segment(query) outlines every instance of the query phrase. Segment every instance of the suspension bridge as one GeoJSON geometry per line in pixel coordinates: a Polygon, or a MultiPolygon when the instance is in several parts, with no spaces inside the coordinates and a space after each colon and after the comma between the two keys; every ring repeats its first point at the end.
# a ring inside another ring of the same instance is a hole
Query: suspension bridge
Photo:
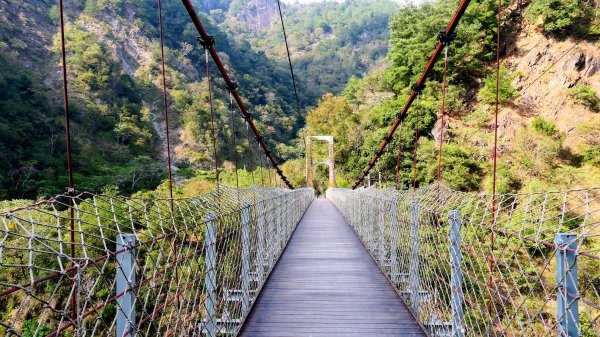
{"type": "MultiPolygon", "coordinates": [[[[166,136],[170,189],[169,198],[138,198],[91,193],[75,189],[72,173],[63,8],[59,0],[69,181],[68,192],[38,203],[0,213],[0,268],[8,278],[0,279],[0,307],[16,308],[0,318],[0,333],[5,336],[420,336],[600,336],[600,189],[524,194],[463,193],[438,184],[417,187],[415,149],[414,182],[410,190],[362,185],[415,101],[417,117],[419,97],[432,68],[444,52],[444,80],[446,71],[447,47],[470,0],[462,0],[446,29],[440,32],[438,42],[423,73],[374,156],[351,189],[335,188],[332,137],[315,136],[330,143],[329,188],[325,198],[316,199],[308,178],[308,188],[294,188],[283,173],[245,105],[218,54],[212,37],[206,32],[190,0],[182,1],[199,33],[199,41],[206,55],[206,77],[210,91],[210,64],[215,64],[229,91],[232,117],[236,117],[234,104],[254,135],[254,143],[248,134],[248,153],[252,157],[252,144],[269,161],[283,186],[242,188],[218,185],[212,192],[189,198],[173,198],[169,140],[166,136]]],[[[169,129],[163,54],[163,100],[167,133],[169,129]]],[[[219,170],[214,134],[216,121],[212,117],[213,155],[217,181],[219,170]]],[[[162,48],[162,14],[159,0],[159,18],[162,48]]],[[[312,173],[307,159],[307,178],[312,173]]]]}

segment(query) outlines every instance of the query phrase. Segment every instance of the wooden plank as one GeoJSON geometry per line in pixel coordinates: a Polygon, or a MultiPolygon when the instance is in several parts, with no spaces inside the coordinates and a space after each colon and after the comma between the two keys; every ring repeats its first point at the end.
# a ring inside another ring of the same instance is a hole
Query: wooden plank
{"type": "Polygon", "coordinates": [[[299,224],[283,254],[266,283],[240,333],[243,337],[296,336],[393,336],[418,337],[426,336],[354,233],[332,203],[324,199],[318,199],[313,202],[299,224]]]}

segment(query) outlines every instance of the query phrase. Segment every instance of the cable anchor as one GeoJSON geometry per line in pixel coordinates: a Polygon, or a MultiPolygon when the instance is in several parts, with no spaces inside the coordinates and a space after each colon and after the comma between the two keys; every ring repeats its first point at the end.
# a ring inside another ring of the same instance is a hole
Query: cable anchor
{"type": "Polygon", "coordinates": [[[237,83],[232,81],[231,83],[226,83],[225,86],[227,90],[231,93],[237,89],[238,88],[238,84],[237,83]]]}
{"type": "Polygon", "coordinates": [[[438,33],[437,40],[442,43],[443,46],[447,46],[456,38],[457,34],[458,33],[454,32],[448,35],[445,30],[442,30],[438,33]]]}
{"type": "Polygon", "coordinates": [[[420,86],[417,81],[417,83],[415,83],[411,86],[411,90],[416,94],[421,94],[422,92],[425,88],[425,83],[422,83],[420,86]]]}
{"type": "Polygon", "coordinates": [[[215,45],[215,41],[214,37],[209,35],[205,40],[202,36],[198,36],[197,39],[197,40],[201,46],[205,49],[209,49],[213,47],[215,45]]]}
{"type": "Polygon", "coordinates": [[[243,114],[243,116],[244,120],[249,121],[249,120],[253,120],[253,115],[250,113],[246,113],[248,114],[243,114]]]}

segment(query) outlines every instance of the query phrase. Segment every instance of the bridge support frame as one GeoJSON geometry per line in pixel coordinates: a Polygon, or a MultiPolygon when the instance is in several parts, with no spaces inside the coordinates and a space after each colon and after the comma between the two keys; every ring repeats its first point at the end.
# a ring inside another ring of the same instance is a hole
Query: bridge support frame
{"type": "Polygon", "coordinates": [[[419,215],[418,202],[414,200],[411,204],[412,218],[411,247],[409,273],[409,292],[410,300],[415,316],[419,319],[419,314],[420,298],[419,294],[420,286],[419,263],[419,215]]]}
{"type": "Polygon", "coordinates": [[[306,139],[306,172],[307,188],[313,188],[312,175],[312,166],[311,149],[311,145],[312,139],[314,139],[328,142],[329,158],[328,162],[329,166],[328,187],[336,187],[334,168],[334,141],[333,136],[307,136],[306,139]]]}
{"type": "Polygon", "coordinates": [[[452,318],[453,336],[458,337],[463,337],[465,332],[463,326],[464,319],[463,306],[463,297],[462,284],[463,278],[461,264],[462,257],[460,249],[462,240],[460,232],[461,226],[460,210],[452,210],[449,212],[450,232],[450,247],[451,281],[451,302],[452,318]]]}
{"type": "Polygon", "coordinates": [[[116,255],[117,264],[116,281],[116,291],[117,297],[116,334],[121,337],[132,337],[136,335],[136,319],[135,304],[136,298],[133,289],[136,285],[135,264],[135,254],[134,249],[136,242],[136,238],[135,234],[124,234],[120,233],[117,235],[116,250],[121,252],[116,255]]]}
{"type": "Polygon", "coordinates": [[[217,328],[216,305],[217,302],[215,290],[216,282],[216,216],[212,211],[206,214],[206,231],[205,244],[206,248],[205,267],[206,271],[205,282],[206,293],[207,295],[205,304],[207,316],[204,323],[204,334],[208,336],[215,336],[217,328]]]}
{"type": "Polygon", "coordinates": [[[573,233],[557,233],[555,237],[555,243],[559,246],[556,253],[556,266],[557,272],[556,276],[557,290],[557,302],[558,306],[557,315],[559,333],[563,336],[568,337],[579,337],[579,314],[578,301],[579,297],[577,257],[575,252],[577,248],[577,235],[573,233]]]}

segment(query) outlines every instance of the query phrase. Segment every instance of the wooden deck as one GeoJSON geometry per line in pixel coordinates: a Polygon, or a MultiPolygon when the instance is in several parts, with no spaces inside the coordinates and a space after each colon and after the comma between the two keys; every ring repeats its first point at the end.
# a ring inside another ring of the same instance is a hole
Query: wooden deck
{"type": "Polygon", "coordinates": [[[313,202],[299,224],[282,256],[266,283],[242,329],[240,335],[245,337],[294,336],[426,336],[357,237],[341,215],[329,200],[319,199],[313,202]]]}

